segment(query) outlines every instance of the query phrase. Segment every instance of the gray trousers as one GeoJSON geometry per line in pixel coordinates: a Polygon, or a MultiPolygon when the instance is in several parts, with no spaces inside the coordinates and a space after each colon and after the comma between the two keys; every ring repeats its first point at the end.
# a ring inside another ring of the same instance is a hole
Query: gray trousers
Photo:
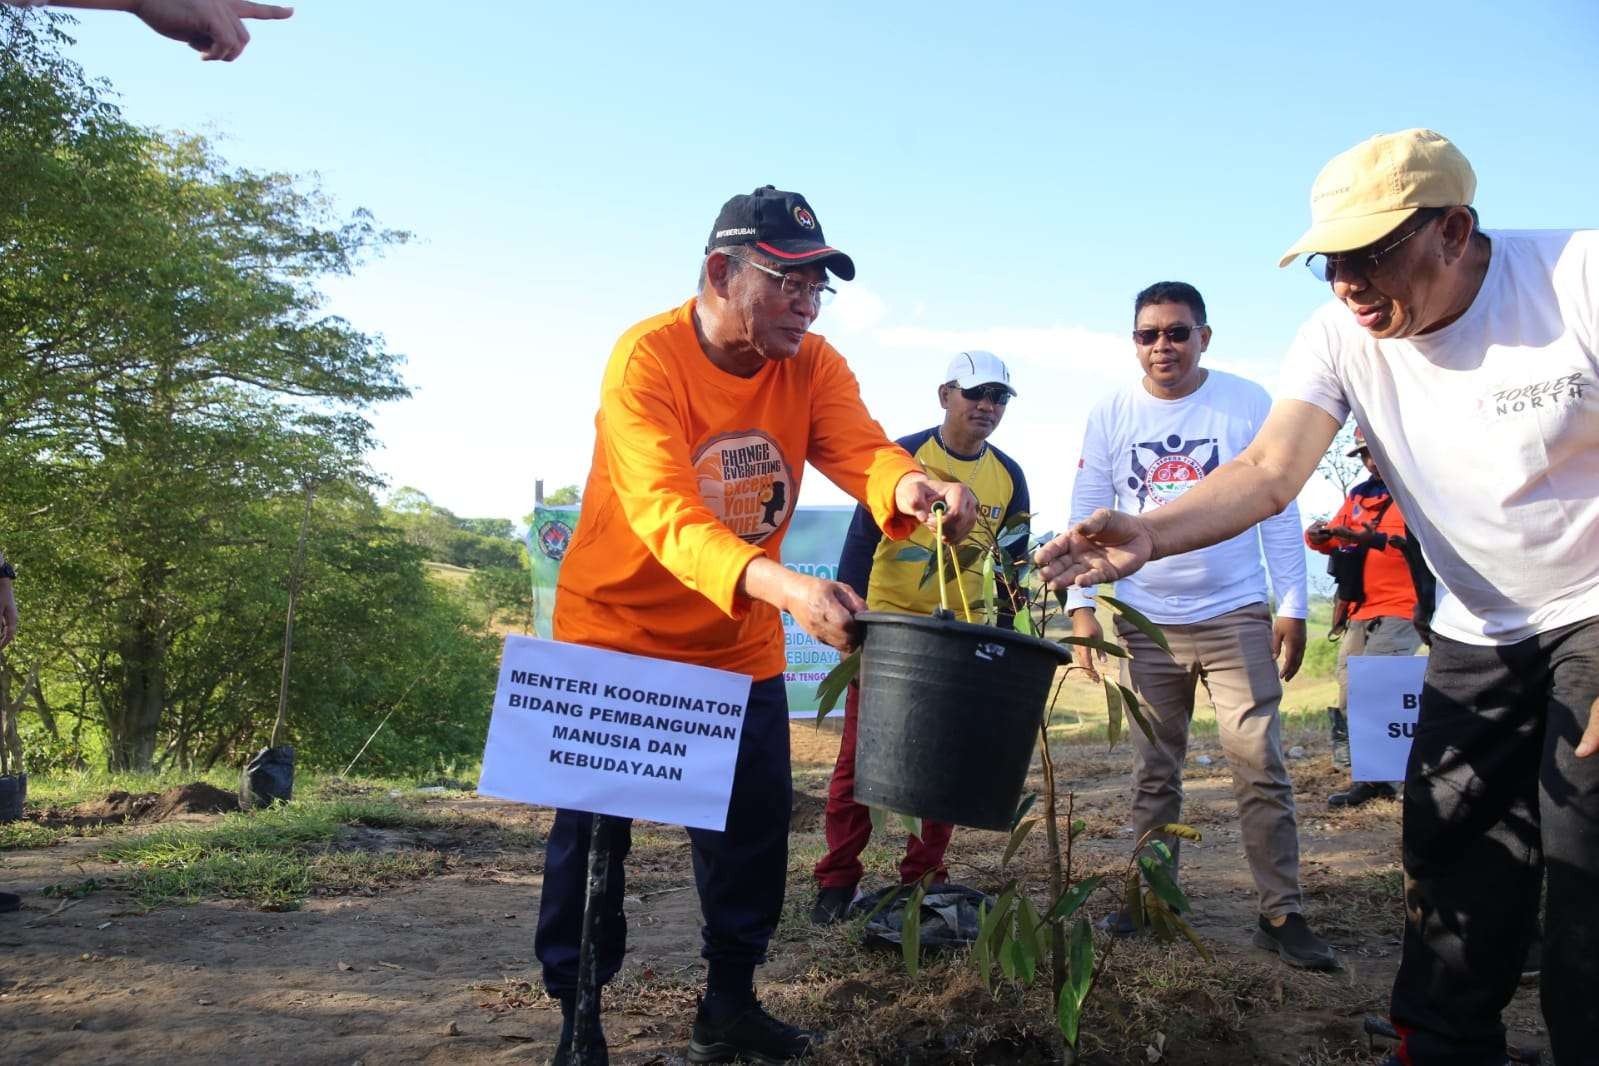
{"type": "MultiPolygon", "coordinates": [[[[1135,753],[1133,815],[1135,839],[1160,824],[1182,821],[1182,773],[1198,682],[1204,684],[1215,706],[1221,743],[1231,769],[1245,851],[1258,892],[1260,913],[1270,919],[1303,910],[1299,881],[1299,847],[1293,794],[1281,747],[1279,712],[1282,688],[1271,653],[1272,633],[1270,612],[1264,603],[1250,605],[1195,624],[1161,626],[1171,647],[1170,655],[1121,618],[1117,620],[1118,637],[1133,658],[1123,661],[1122,677],[1144,701],[1155,737],[1153,745],[1134,722],[1126,726],[1135,753]]],[[[1167,839],[1176,854],[1179,841],[1167,839]]]]}
{"type": "Polygon", "coordinates": [[[1350,621],[1340,641],[1337,658],[1336,673],[1339,689],[1339,707],[1348,715],[1348,682],[1347,661],[1350,656],[1413,656],[1421,648],[1422,641],[1419,633],[1410,619],[1393,616],[1381,616],[1371,619],[1350,621]]]}

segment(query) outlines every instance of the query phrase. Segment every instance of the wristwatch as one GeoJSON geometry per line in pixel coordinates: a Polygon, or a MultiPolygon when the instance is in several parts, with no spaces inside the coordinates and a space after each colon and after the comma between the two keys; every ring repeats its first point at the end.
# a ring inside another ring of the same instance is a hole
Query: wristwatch
{"type": "Polygon", "coordinates": [[[0,579],[16,579],[16,571],[13,565],[8,561],[0,561],[0,579]]]}

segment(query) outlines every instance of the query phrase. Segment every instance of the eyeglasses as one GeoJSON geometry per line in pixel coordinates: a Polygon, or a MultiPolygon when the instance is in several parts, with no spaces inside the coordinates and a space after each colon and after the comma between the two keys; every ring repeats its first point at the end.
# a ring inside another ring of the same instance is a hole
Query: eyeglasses
{"type": "Polygon", "coordinates": [[[1427,217],[1396,240],[1379,249],[1364,249],[1346,253],[1315,253],[1307,257],[1306,266],[1317,280],[1330,283],[1335,280],[1340,269],[1368,280],[1377,274],[1384,259],[1442,214],[1429,211],[1427,217]]]}
{"type": "Polygon", "coordinates": [[[1011,394],[1007,387],[1000,385],[984,385],[970,388],[963,388],[959,390],[964,399],[973,402],[979,402],[986,399],[997,405],[1003,406],[1008,404],[1011,394]]]}
{"type": "Polygon", "coordinates": [[[730,259],[735,259],[768,275],[779,280],[782,295],[790,300],[803,294],[815,305],[820,306],[828,304],[836,293],[835,289],[824,282],[811,282],[796,272],[783,272],[775,270],[749,259],[724,252],[730,259]]]}
{"type": "Polygon", "coordinates": [[[1189,340],[1192,334],[1203,327],[1199,326],[1180,325],[1164,329],[1134,329],[1131,335],[1138,345],[1146,347],[1153,346],[1163,334],[1174,344],[1182,344],[1189,340]]]}

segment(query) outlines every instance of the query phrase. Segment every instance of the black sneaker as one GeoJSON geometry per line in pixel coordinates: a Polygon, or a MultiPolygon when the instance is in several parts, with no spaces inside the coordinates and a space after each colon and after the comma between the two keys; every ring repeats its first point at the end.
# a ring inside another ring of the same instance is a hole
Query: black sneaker
{"type": "Polygon", "coordinates": [[[21,897],[16,894],[8,892],[0,892],[0,913],[11,912],[19,910],[21,906],[21,897]]]}
{"type": "Polygon", "coordinates": [[[1333,807],[1357,807],[1375,799],[1393,799],[1397,797],[1397,791],[1392,784],[1385,782],[1373,782],[1362,781],[1354,782],[1348,790],[1332,794],[1328,798],[1328,806],[1333,807]]]}
{"type": "MultiPolygon", "coordinates": [[[[575,1005],[572,999],[561,997],[563,1022],[557,1047],[548,1066],[567,1066],[572,1060],[572,1049],[574,1041],[575,1005]]],[[[597,1021],[590,1044],[591,1055],[586,1066],[608,1066],[608,1050],[602,1028],[597,1021]]]]}
{"type": "Polygon", "coordinates": [[[821,1033],[792,1026],[771,1016],[758,1003],[724,1024],[713,1024],[706,1016],[703,1004],[697,1013],[693,1027],[687,1057],[688,1062],[697,1064],[747,1062],[776,1066],[808,1056],[823,1040],[821,1033]]]}
{"type": "Polygon", "coordinates": [[[854,898],[855,886],[824,887],[819,890],[811,915],[811,920],[814,925],[823,926],[834,924],[844,919],[854,898]]]}
{"type": "Polygon", "coordinates": [[[1315,970],[1333,970],[1338,968],[1338,963],[1330,945],[1311,931],[1303,916],[1298,913],[1290,913],[1281,927],[1273,926],[1264,916],[1260,917],[1253,938],[1256,947],[1277,952],[1282,960],[1296,967],[1315,970]]]}

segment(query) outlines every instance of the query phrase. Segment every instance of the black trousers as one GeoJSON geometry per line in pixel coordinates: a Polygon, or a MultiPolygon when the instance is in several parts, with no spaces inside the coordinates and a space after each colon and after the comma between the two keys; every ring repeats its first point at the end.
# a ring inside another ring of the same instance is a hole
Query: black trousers
{"type": "MultiPolygon", "coordinates": [[[[792,802],[788,708],[783,678],[777,677],[753,683],[746,708],[726,825],[722,832],[689,828],[694,872],[704,922],[702,955],[708,960],[724,959],[755,964],[765,961],[767,946],[780,918],[786,885],[788,837],[792,802]]],[[[559,808],[547,844],[542,894],[535,944],[546,990],[554,997],[576,990],[584,908],[588,881],[588,852],[594,815],[559,808]]],[[[623,863],[630,846],[631,819],[615,819],[606,896],[598,929],[596,980],[603,985],[619,972],[626,947],[623,863]]]]}
{"type": "Polygon", "coordinates": [[[1542,1005],[1557,1065],[1599,1064],[1599,754],[1580,760],[1573,754],[1599,692],[1599,617],[1540,634],[1512,645],[1485,648],[1434,636],[1403,797],[1403,847],[1407,915],[1402,962],[1392,994],[1392,1019],[1404,1036],[1401,1058],[1412,1066],[1503,1064],[1505,1032],[1500,1013],[1516,990],[1522,962],[1536,929],[1541,881],[1547,878],[1548,904],[1541,983],[1542,1005]]]}

